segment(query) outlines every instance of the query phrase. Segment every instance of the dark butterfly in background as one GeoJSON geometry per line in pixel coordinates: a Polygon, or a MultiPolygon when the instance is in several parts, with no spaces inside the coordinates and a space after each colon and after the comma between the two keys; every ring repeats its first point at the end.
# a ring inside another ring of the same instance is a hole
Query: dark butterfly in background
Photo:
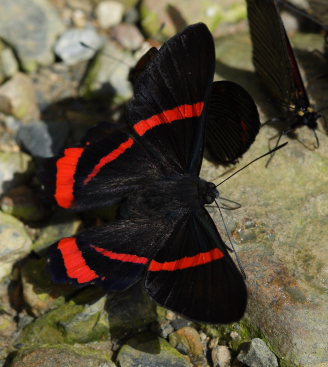
{"type": "Polygon", "coordinates": [[[208,134],[216,133],[216,138],[207,140],[220,146],[214,151],[222,163],[233,162],[245,152],[253,141],[260,125],[256,107],[246,91],[232,82],[213,82],[215,60],[214,41],[205,24],[199,23],[189,27],[169,40],[148,60],[136,79],[133,98],[127,106],[126,125],[115,126],[103,123],[91,129],[78,146],[65,149],[62,155],[48,161],[44,173],[46,189],[58,206],[75,210],[83,210],[120,203],[121,209],[118,219],[106,225],[88,229],[73,237],[63,239],[50,247],[50,266],[56,282],[69,282],[79,285],[96,284],[108,291],[123,291],[142,279],[146,290],[157,303],[190,319],[211,323],[228,323],[239,320],[243,316],[247,301],[247,291],[243,277],[230,257],[213,221],[204,206],[213,202],[218,195],[215,185],[200,178],[199,174],[203,157],[206,123],[209,127],[208,134]],[[239,113],[236,108],[242,106],[239,113]]]}
{"type": "MultiPolygon", "coordinates": [[[[311,105],[299,69],[295,56],[278,10],[277,4],[276,0],[247,0],[248,17],[251,37],[253,46],[253,62],[256,70],[262,79],[265,85],[274,97],[274,101],[282,113],[279,119],[283,124],[283,130],[281,134],[293,133],[294,130],[302,126],[306,126],[313,131],[316,139],[316,147],[320,145],[315,131],[318,126],[318,120],[321,116],[311,105]]],[[[277,145],[279,144],[280,136],[277,141],[277,145]]]]}

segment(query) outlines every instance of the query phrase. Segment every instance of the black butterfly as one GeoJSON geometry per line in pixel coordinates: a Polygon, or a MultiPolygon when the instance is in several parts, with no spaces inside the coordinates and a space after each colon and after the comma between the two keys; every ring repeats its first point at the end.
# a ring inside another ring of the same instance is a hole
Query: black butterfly
{"type": "Polygon", "coordinates": [[[50,265],[56,281],[74,283],[78,285],[97,284],[109,291],[122,291],[142,279],[149,294],[156,302],[191,319],[211,323],[229,323],[242,318],[247,302],[247,292],[243,277],[230,257],[213,221],[203,205],[213,202],[218,195],[215,185],[199,178],[204,146],[206,121],[216,123],[219,133],[215,141],[221,145],[218,151],[223,162],[235,160],[249,147],[258,131],[260,124],[254,103],[247,98],[239,101],[235,92],[244,97],[246,92],[231,82],[217,82],[212,85],[215,62],[214,42],[205,24],[200,23],[188,27],[181,33],[171,38],[151,59],[137,78],[134,97],[127,106],[127,125],[115,127],[104,122],[92,129],[78,146],[66,149],[60,157],[49,160],[46,171],[46,188],[59,206],[76,210],[84,210],[99,206],[108,206],[119,202],[121,206],[121,218],[104,226],[87,230],[74,237],[62,239],[50,248],[50,265]],[[229,116],[229,107],[236,109],[238,104],[244,105],[240,113],[246,118],[240,122],[237,111],[229,116]]]}
{"type": "Polygon", "coordinates": [[[315,130],[318,125],[317,120],[322,116],[317,113],[311,105],[303,82],[295,56],[288,37],[279,13],[276,0],[247,0],[249,24],[253,47],[253,62],[258,73],[267,87],[275,98],[275,102],[282,111],[282,115],[278,119],[284,123],[283,133],[293,132],[297,128],[305,125],[315,133],[317,147],[319,143],[315,130]]]}

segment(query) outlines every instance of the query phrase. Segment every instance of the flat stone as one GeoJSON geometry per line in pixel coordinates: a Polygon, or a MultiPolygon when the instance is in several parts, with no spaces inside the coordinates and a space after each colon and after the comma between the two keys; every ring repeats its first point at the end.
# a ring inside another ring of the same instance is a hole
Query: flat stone
{"type": "Polygon", "coordinates": [[[39,119],[40,113],[37,103],[36,95],[34,87],[31,78],[25,74],[21,73],[16,73],[15,76],[0,86],[0,111],[8,115],[12,115],[18,119],[24,121],[30,121],[34,119],[39,119]]]}
{"type": "Polygon", "coordinates": [[[13,217],[4,213],[0,212],[0,241],[1,245],[0,250],[0,280],[9,275],[15,262],[21,259],[29,253],[31,249],[32,242],[25,229],[23,225],[20,221],[13,217]]]}
{"type": "Polygon", "coordinates": [[[73,65],[79,62],[91,59],[102,44],[102,39],[97,33],[95,29],[91,27],[89,27],[82,29],[70,29],[63,33],[57,42],[55,46],[55,51],[56,55],[62,59],[65,64],[69,65],[73,65]]]}
{"type": "Polygon", "coordinates": [[[117,359],[120,366],[129,367],[140,367],[138,366],[149,367],[191,367],[192,365],[185,356],[181,354],[175,349],[165,340],[150,333],[143,333],[127,341],[125,345],[123,345],[118,354],[117,359]]]}
{"type": "Polygon", "coordinates": [[[47,65],[52,63],[54,59],[52,51],[53,44],[57,36],[63,31],[64,27],[54,8],[50,4],[47,0],[15,0],[14,2],[10,0],[2,0],[0,4],[0,37],[14,48],[23,68],[28,71],[32,71],[36,69],[38,65],[47,65]],[[19,25],[16,21],[19,20],[19,25]]]}

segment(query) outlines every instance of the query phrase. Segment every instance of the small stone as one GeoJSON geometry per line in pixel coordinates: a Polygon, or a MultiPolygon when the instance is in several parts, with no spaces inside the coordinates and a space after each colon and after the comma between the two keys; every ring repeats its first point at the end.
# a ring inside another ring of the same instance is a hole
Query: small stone
{"type": "Polygon", "coordinates": [[[192,362],[199,364],[206,361],[205,360],[203,346],[200,336],[196,329],[192,328],[193,327],[186,326],[174,332],[169,335],[169,341],[171,345],[184,354],[188,354],[191,358],[192,362]]]}
{"type": "Polygon", "coordinates": [[[20,186],[11,190],[2,198],[0,203],[1,209],[4,213],[9,214],[13,216],[22,220],[31,221],[38,221],[42,219],[45,214],[45,210],[40,199],[36,195],[32,190],[25,186],[20,186]]]}
{"type": "Polygon", "coordinates": [[[95,10],[95,13],[100,27],[106,29],[112,26],[114,26],[118,24],[122,21],[124,13],[124,5],[118,2],[114,1],[101,1],[97,6],[95,10]]]}
{"type": "Polygon", "coordinates": [[[1,49],[0,58],[0,71],[2,75],[6,78],[9,78],[13,76],[19,70],[19,66],[16,58],[12,49],[6,46],[1,49]]]}
{"type": "Polygon", "coordinates": [[[268,347],[263,340],[258,338],[254,338],[242,348],[241,352],[238,354],[237,359],[241,362],[245,364],[250,367],[277,367],[278,365],[277,357],[274,354],[268,347]]]}
{"type": "Polygon", "coordinates": [[[162,322],[158,323],[155,323],[153,327],[152,325],[152,330],[161,337],[165,339],[173,332],[174,332],[174,328],[172,326],[169,322],[162,322]]]}
{"type": "Polygon", "coordinates": [[[129,50],[134,51],[140,48],[142,45],[144,41],[144,37],[135,25],[126,23],[122,23],[115,26],[112,30],[112,34],[113,38],[117,40],[125,49],[129,50]]]}
{"type": "Polygon", "coordinates": [[[0,251],[0,280],[6,276],[9,275],[15,262],[27,255],[31,249],[32,242],[25,229],[23,225],[20,221],[13,217],[9,215],[0,212],[0,244],[1,242],[0,251]]]}
{"type": "Polygon", "coordinates": [[[123,345],[118,354],[117,361],[120,366],[129,367],[147,366],[170,367],[190,367],[193,365],[188,361],[187,357],[181,354],[175,349],[165,340],[150,333],[144,333],[138,335],[133,338],[128,340],[125,345],[123,345]]]}
{"type": "Polygon", "coordinates": [[[177,318],[176,314],[172,311],[171,310],[167,310],[166,313],[165,317],[166,317],[167,320],[172,321],[176,319],[177,318]]]}
{"type": "Polygon", "coordinates": [[[77,9],[73,11],[72,16],[72,21],[75,27],[76,26],[78,28],[83,28],[86,26],[87,22],[87,18],[86,14],[83,10],[79,9],[77,9]]]}
{"type": "Polygon", "coordinates": [[[42,158],[53,157],[51,156],[57,155],[63,146],[69,131],[69,127],[67,123],[63,122],[57,122],[57,121],[45,123],[43,120],[39,120],[21,126],[18,132],[17,139],[21,144],[32,156],[42,158]]]}
{"type": "Polygon", "coordinates": [[[220,345],[213,347],[211,354],[213,363],[213,367],[230,367],[231,359],[231,354],[229,349],[225,346],[218,346],[220,345]]]}
{"type": "Polygon", "coordinates": [[[15,76],[2,85],[0,87],[0,111],[8,115],[12,115],[18,119],[24,121],[30,121],[34,119],[39,119],[40,113],[37,103],[36,95],[32,80],[28,75],[21,73],[16,73],[15,76]]]}
{"type": "Polygon", "coordinates": [[[34,71],[38,65],[48,65],[52,63],[54,59],[52,49],[54,41],[59,34],[63,31],[64,27],[54,7],[46,0],[1,0],[0,5],[0,36],[4,41],[12,46],[19,58],[21,64],[24,69],[28,71],[34,71]]]}
{"type": "Polygon", "coordinates": [[[208,345],[209,350],[210,349],[212,349],[217,346],[218,346],[219,340],[219,338],[218,337],[214,337],[213,339],[212,337],[208,345]]]}
{"type": "Polygon", "coordinates": [[[34,167],[31,157],[24,153],[8,152],[0,152],[0,195],[7,193],[11,189],[20,185],[25,184],[29,180],[32,175],[34,167]]]}
{"type": "Polygon", "coordinates": [[[73,65],[84,60],[88,60],[93,57],[96,52],[102,45],[102,40],[94,28],[89,27],[84,29],[71,29],[62,34],[55,46],[55,51],[56,55],[62,59],[65,64],[69,65],[73,65]]]}

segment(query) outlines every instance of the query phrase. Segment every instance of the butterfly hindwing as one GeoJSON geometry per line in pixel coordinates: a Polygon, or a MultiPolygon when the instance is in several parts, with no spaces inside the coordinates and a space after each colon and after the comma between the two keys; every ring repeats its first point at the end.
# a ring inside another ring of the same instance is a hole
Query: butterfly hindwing
{"type": "Polygon", "coordinates": [[[252,98],[247,91],[238,84],[228,81],[217,81],[212,84],[212,87],[207,115],[206,136],[206,146],[212,159],[219,164],[228,164],[233,163],[247,151],[258,133],[261,125],[257,108],[252,98]]]}
{"type": "Polygon", "coordinates": [[[212,220],[204,208],[200,208],[198,212],[190,212],[183,217],[175,228],[171,236],[157,253],[149,265],[145,282],[145,286],[148,292],[160,305],[179,313],[193,320],[212,323],[227,323],[239,320],[245,311],[247,299],[246,287],[242,276],[231,259],[221,238],[212,220]]]}
{"type": "Polygon", "coordinates": [[[146,69],[140,76],[136,83],[134,97],[128,105],[128,121],[137,136],[142,137],[144,144],[149,146],[157,154],[157,158],[167,171],[198,173],[201,166],[205,126],[204,122],[205,114],[204,106],[213,80],[215,59],[213,38],[205,25],[200,23],[189,27],[184,31],[173,37],[163,45],[146,69]]]}

